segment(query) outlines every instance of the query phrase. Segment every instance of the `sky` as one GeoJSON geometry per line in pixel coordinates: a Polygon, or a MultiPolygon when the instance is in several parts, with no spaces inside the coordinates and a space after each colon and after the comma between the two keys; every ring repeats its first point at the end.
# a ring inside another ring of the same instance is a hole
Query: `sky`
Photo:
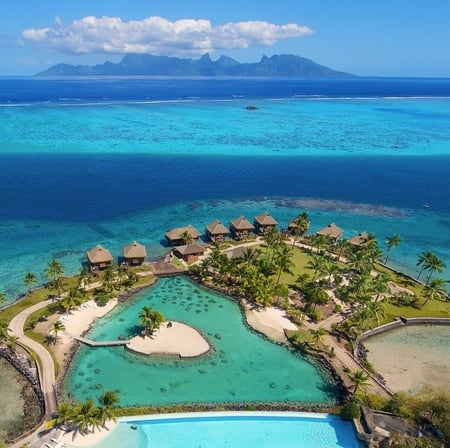
{"type": "Polygon", "coordinates": [[[450,0],[312,0],[105,0],[0,0],[0,76],[32,75],[59,63],[96,65],[106,61],[117,62],[127,53],[147,53],[196,59],[208,52],[214,61],[223,54],[242,62],[257,62],[264,55],[293,54],[308,58],[328,67],[362,76],[450,77],[450,0]]]}

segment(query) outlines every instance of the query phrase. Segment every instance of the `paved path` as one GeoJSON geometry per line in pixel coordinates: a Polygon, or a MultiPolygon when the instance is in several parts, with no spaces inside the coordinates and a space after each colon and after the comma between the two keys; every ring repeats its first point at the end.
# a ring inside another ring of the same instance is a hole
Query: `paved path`
{"type": "Polygon", "coordinates": [[[26,320],[32,313],[45,307],[53,301],[49,299],[32,306],[26,309],[14,317],[10,322],[9,327],[11,331],[20,341],[24,345],[37,354],[41,361],[41,365],[39,365],[39,375],[41,387],[45,401],[45,410],[47,416],[57,411],[57,403],[54,391],[55,377],[55,369],[53,359],[49,352],[42,345],[24,335],[24,325],[26,320]]]}

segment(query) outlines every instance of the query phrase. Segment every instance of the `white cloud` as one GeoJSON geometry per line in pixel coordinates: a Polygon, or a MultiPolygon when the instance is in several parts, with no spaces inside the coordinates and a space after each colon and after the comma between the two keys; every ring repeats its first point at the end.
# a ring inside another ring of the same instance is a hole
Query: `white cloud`
{"type": "Polygon", "coordinates": [[[253,21],[229,23],[213,27],[209,20],[201,19],[183,19],[172,22],[164,18],[155,16],[138,21],[123,22],[119,17],[100,17],[88,16],[66,25],[57,16],[54,26],[38,29],[27,29],[22,32],[23,37],[36,43],[44,48],[73,53],[147,53],[177,55],[190,54],[202,54],[213,50],[247,48],[253,46],[269,46],[283,39],[289,39],[309,35],[314,32],[306,26],[294,24],[277,25],[263,21],[253,21]]]}

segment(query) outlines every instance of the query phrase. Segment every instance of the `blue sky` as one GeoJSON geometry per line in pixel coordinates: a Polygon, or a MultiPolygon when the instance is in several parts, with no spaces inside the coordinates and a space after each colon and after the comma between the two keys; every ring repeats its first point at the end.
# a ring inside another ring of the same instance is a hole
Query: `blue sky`
{"type": "Polygon", "coordinates": [[[208,51],[213,59],[225,54],[242,62],[256,62],[264,55],[287,53],[300,55],[337,70],[346,71],[365,76],[417,76],[450,77],[450,0],[307,0],[227,0],[223,1],[185,0],[18,0],[11,1],[2,0],[0,6],[0,75],[31,75],[60,62],[75,64],[97,64],[106,61],[118,62],[125,53],[138,52],[197,58],[208,51]]]}

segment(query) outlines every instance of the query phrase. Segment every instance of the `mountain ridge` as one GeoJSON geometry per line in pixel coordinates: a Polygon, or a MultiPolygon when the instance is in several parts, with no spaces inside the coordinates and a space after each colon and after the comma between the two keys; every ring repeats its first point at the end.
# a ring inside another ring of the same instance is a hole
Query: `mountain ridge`
{"type": "Polygon", "coordinates": [[[288,54],[274,55],[270,57],[263,56],[259,62],[249,63],[241,63],[230,57],[222,55],[214,62],[207,52],[197,60],[192,59],[148,54],[126,54],[119,63],[113,63],[108,61],[94,66],[85,65],[57,64],[44,71],[36,74],[35,76],[177,76],[212,76],[257,77],[288,77],[311,78],[352,78],[357,76],[350,73],[337,71],[300,56],[288,54]]]}

